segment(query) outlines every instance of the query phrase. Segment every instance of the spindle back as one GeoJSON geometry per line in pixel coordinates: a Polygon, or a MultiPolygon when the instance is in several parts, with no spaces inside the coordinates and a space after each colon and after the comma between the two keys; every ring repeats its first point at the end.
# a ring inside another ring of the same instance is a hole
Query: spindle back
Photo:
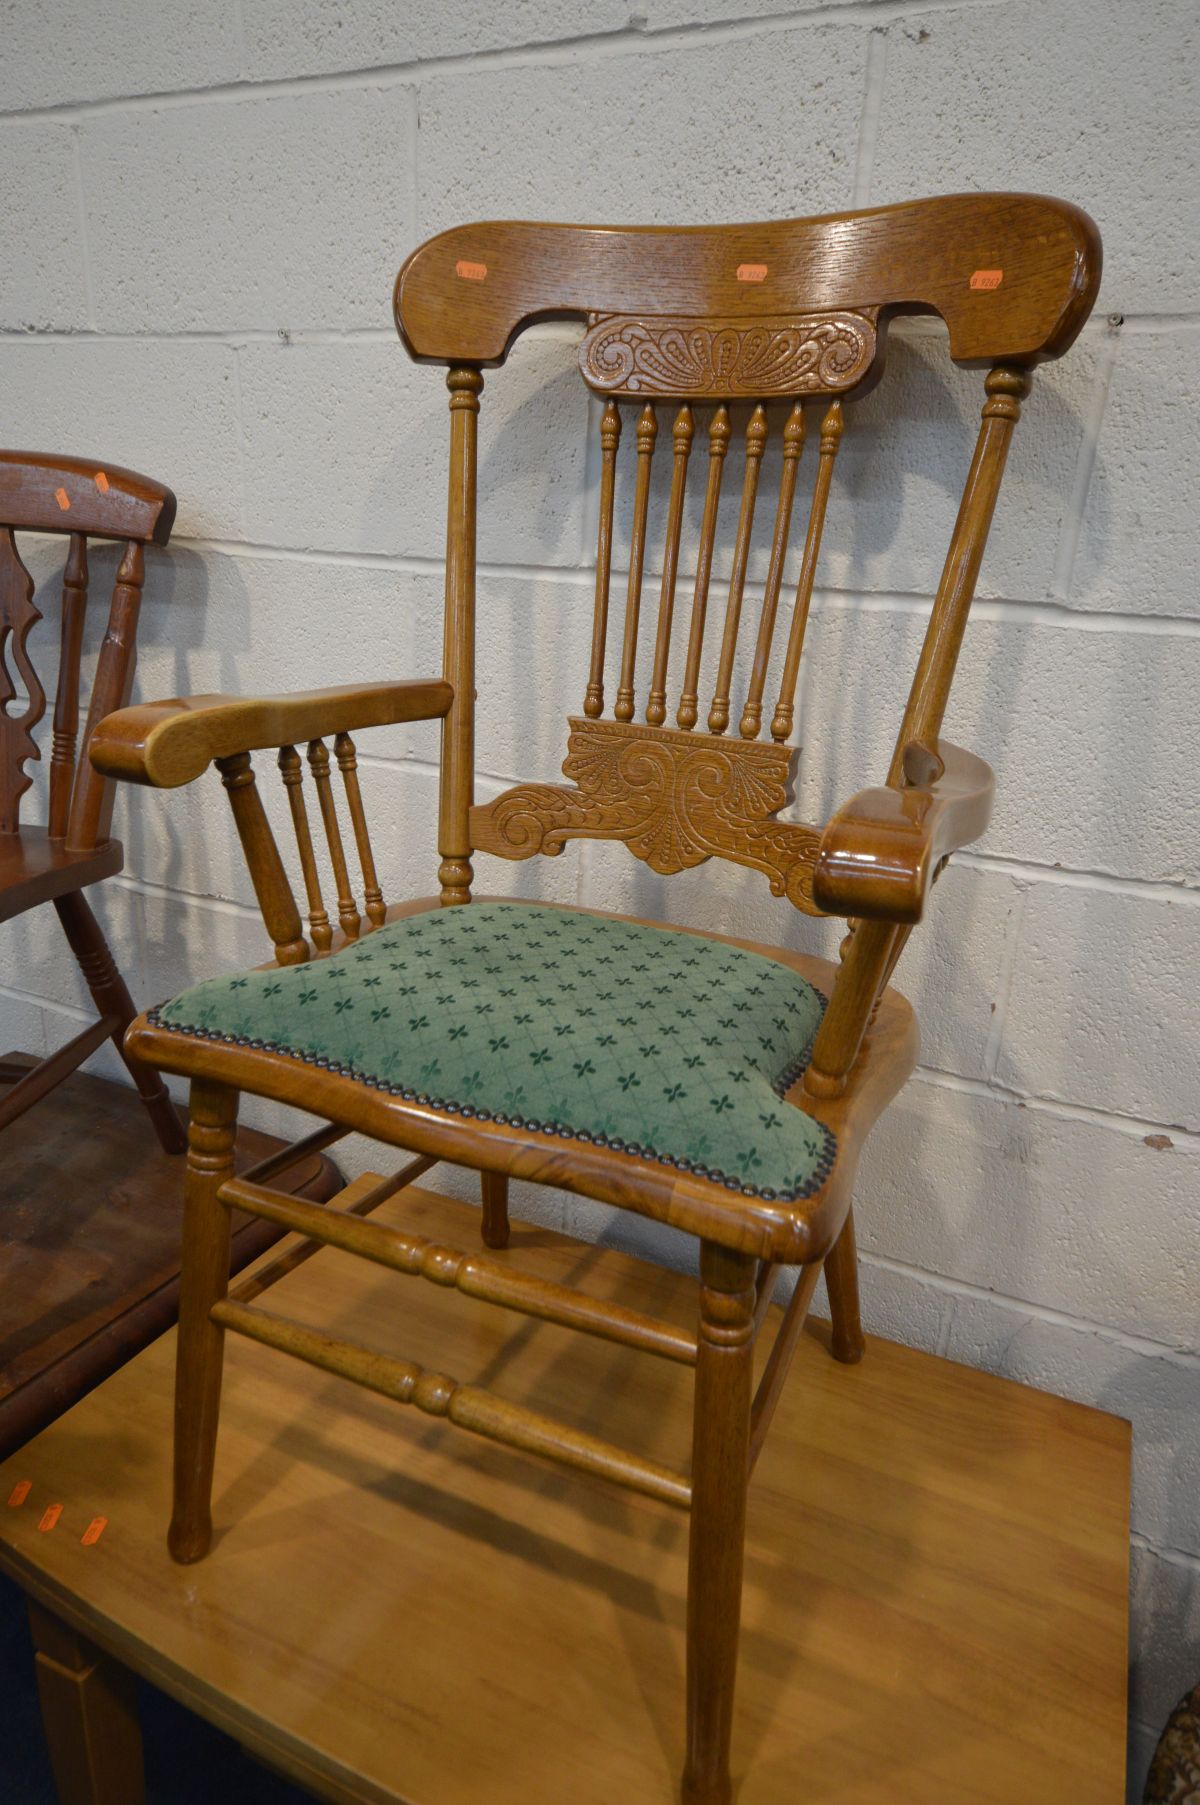
{"type": "Polygon", "coordinates": [[[84,739],[85,749],[95,723],[129,700],[134,670],[136,632],[144,574],[144,544],[167,544],[177,507],[171,490],[138,474],[100,461],[33,452],[0,451],[0,834],[18,834],[20,802],[33,780],[24,766],[42,756],[34,733],[45,712],[46,696],[29,653],[30,634],[42,617],[33,602],[34,581],[18,554],[16,531],[66,536],[69,542],[64,576],[58,678],[54,710],[50,772],[48,835],[72,851],[89,850],[109,838],[113,800],[111,780],[100,777],[85,756],[77,761],[81,655],[88,591],[87,540],[92,537],[123,542],[106,635],[99,657],[84,739]]]}
{"type": "Polygon", "coordinates": [[[658,872],[674,872],[717,855],[762,871],[775,891],[810,913],[819,829],[775,820],[791,796],[797,687],[828,502],[848,405],[881,378],[889,319],[904,312],[941,315],[955,362],[986,366],[981,429],[887,781],[896,788],[938,773],[937,740],[1014,425],[1035,364],[1066,351],[1089,313],[1099,281],[1100,241],[1089,217],[1062,201],[1022,195],[968,195],[778,224],[671,229],[491,223],[455,228],[411,255],[396,280],[396,324],[415,359],[449,365],[451,452],[444,671],[456,694],[444,728],[440,830],[442,902],[469,900],[474,849],[512,858],[559,852],[570,837],[620,839],[658,872]],[[482,367],[502,363],[517,333],[538,319],[584,316],[587,326],[578,357],[585,382],[603,399],[594,624],[582,716],[571,718],[565,785],[520,784],[484,806],[473,806],[475,455],[482,367]],[[637,670],[653,464],[670,434],[671,473],[653,649],[640,722],[637,670]],[[674,689],[669,674],[689,467],[697,447],[705,451],[704,496],[682,670],[674,689]],[[741,495],[711,694],[700,691],[721,495],[732,463],[741,495]],[[780,412],[781,472],[771,514],[769,559],[757,607],[746,607],[748,570],[772,408],[780,412]],[[799,572],[785,633],[776,634],[799,471],[807,440],[817,442],[799,572]],[[627,564],[618,678],[609,719],[604,718],[612,572],[627,564]],[[618,560],[617,463],[623,448],[634,468],[627,558],[618,560]],[[752,651],[740,709],[731,696],[740,634],[749,623],[752,651]],[[748,404],[746,428],[735,435],[731,405],[748,404]]]}

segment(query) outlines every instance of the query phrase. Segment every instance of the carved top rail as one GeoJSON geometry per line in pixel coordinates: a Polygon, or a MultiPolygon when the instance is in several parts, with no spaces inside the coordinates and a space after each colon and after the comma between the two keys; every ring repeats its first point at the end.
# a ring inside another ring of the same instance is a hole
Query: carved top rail
{"type": "Polygon", "coordinates": [[[18,834],[20,802],[33,781],[24,766],[42,756],[33,733],[45,711],[46,696],[30,655],[28,640],[43,616],[34,603],[34,583],[18,552],[15,531],[68,535],[69,544],[62,584],[59,669],[53,721],[47,832],[50,841],[64,841],[67,852],[88,851],[109,839],[113,788],[85,758],[77,763],[76,748],[80,707],[81,655],[88,590],[87,539],[106,538],[122,541],[123,549],[90,699],[85,748],[99,720],[128,699],[133,679],[136,634],[144,572],[144,543],[166,544],[176,513],[175,497],[164,485],[105,461],[55,454],[0,450],[0,834],[18,834]]]}
{"type": "Polygon", "coordinates": [[[616,315],[598,318],[582,342],[578,359],[585,381],[599,393],[634,397],[750,399],[843,393],[857,386],[871,370],[876,351],[875,308],[745,320],[616,315]]]}
{"type": "Polygon", "coordinates": [[[111,463],[50,453],[0,450],[0,525],[46,533],[64,533],[165,545],[169,540],[176,513],[176,499],[171,490],[149,478],[111,463]]]}
{"type": "Polygon", "coordinates": [[[878,309],[882,321],[895,312],[933,312],[947,323],[952,357],[965,362],[1002,360],[1027,366],[1062,354],[1073,341],[1095,301],[1101,266],[1100,236],[1088,215],[1064,201],[1036,195],[979,193],[935,198],[861,211],[770,223],[687,228],[586,226],[494,221],[457,227],[427,242],[408,257],[397,278],[394,309],[400,334],[414,359],[480,366],[501,363],[518,332],[538,319],[599,315],[700,320],[725,326],[878,309]]]}

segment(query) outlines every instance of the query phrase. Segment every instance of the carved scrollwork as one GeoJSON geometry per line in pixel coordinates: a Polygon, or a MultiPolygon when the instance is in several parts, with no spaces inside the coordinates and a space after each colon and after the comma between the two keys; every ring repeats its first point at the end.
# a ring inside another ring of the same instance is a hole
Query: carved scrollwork
{"type": "Polygon", "coordinates": [[[33,603],[34,583],[18,554],[12,530],[0,527],[0,834],[18,832],[20,798],[33,782],[23,768],[27,761],[41,757],[32,731],[45,713],[45,693],[27,653],[26,644],[31,629],[42,617],[33,603]],[[9,653],[25,693],[16,713],[9,712],[20,691],[5,659],[9,653]]]}
{"type": "Polygon", "coordinates": [[[876,337],[873,312],[835,311],[799,317],[703,321],[685,318],[609,316],[593,326],[582,342],[578,357],[587,384],[603,393],[647,397],[744,396],[756,398],[841,393],[863,379],[875,355],[876,337]]]}
{"type": "Polygon", "coordinates": [[[700,865],[715,855],[764,872],[775,895],[785,895],[804,912],[819,913],[812,901],[812,873],[820,837],[815,829],[772,819],[790,798],[795,752],[785,746],[620,723],[573,718],[564,773],[574,785],[521,784],[471,811],[471,832],[477,850],[512,859],[560,854],[569,838],[619,839],[654,870],[666,875],[700,865]]]}

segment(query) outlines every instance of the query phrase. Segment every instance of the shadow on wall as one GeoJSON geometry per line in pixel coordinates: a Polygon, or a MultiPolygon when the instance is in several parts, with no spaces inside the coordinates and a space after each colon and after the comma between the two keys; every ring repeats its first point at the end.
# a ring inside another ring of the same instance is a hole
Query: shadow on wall
{"type": "MultiPolygon", "coordinates": [[[[581,518],[577,498],[583,487],[586,456],[587,393],[575,361],[575,346],[584,328],[557,324],[535,327],[516,342],[505,366],[485,370],[478,420],[478,516],[477,555],[480,563],[539,564],[569,569],[579,564],[581,518]]],[[[398,339],[393,352],[420,404],[409,416],[397,412],[395,435],[373,447],[373,476],[361,502],[362,543],[371,543],[372,522],[397,516],[417,471],[432,470],[438,495],[448,467],[450,417],[444,365],[410,365],[407,354],[398,339]]],[[[318,497],[313,498],[314,536],[322,544],[318,497]]],[[[443,514],[440,510],[431,524],[440,554],[443,514]]],[[[414,555],[416,545],[397,544],[398,555],[414,555]]],[[[341,448],[331,441],[328,454],[336,460],[341,448]]]]}
{"type": "MultiPolygon", "coordinates": [[[[1200,1682],[1200,1573],[1194,1559],[1171,1558],[1135,1542],[1131,1552],[1131,1611],[1130,1716],[1134,1724],[1145,1724],[1159,1734],[1173,1705],[1200,1682]]],[[[1140,1469],[1153,1465],[1156,1490],[1162,1493],[1166,1529],[1161,1539],[1174,1548],[1184,1547],[1194,1537],[1194,1523],[1188,1519],[1186,1505],[1195,1500],[1200,1459],[1200,1431],[1196,1419],[1196,1380],[1194,1371],[1178,1370],[1165,1385],[1160,1362],[1131,1357],[1125,1371],[1099,1394],[1098,1406],[1134,1420],[1135,1429],[1134,1522],[1138,1522],[1140,1469]],[[1189,1393],[1174,1424],[1170,1420],[1174,1413],[1164,1399],[1180,1389],[1181,1380],[1189,1393]]]]}
{"type": "MultiPolygon", "coordinates": [[[[139,635],[139,665],[172,670],[172,694],[186,697],[196,688],[192,670],[195,654],[218,643],[221,687],[235,694],[241,686],[239,669],[249,642],[249,597],[239,573],[236,577],[236,606],[224,608],[218,625],[209,606],[210,574],[207,556],[176,543],[149,569],[139,635]]],[[[184,814],[178,805],[178,793],[123,785],[118,787],[117,826],[126,847],[126,868],[142,873],[146,880],[170,890],[183,885],[184,814]]],[[[171,907],[154,911],[155,931],[162,944],[142,946],[143,969],[161,963],[183,969],[190,917],[182,899],[172,899],[171,907]]],[[[134,700],[161,700],[160,679],[150,695],[140,675],[135,684],[134,700]]]]}

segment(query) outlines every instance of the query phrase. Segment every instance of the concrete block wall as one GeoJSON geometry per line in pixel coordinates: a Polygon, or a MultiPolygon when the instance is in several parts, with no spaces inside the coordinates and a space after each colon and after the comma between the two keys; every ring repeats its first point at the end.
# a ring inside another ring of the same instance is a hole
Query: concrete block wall
{"type": "MultiPolygon", "coordinates": [[[[391,278],[407,249],[444,226],[484,215],[691,222],[830,210],[941,191],[1010,187],[1061,193],[1090,209],[1106,237],[1106,275],[1098,313],[1067,360],[1040,373],[1018,434],[948,728],[996,764],[999,806],[986,840],[954,863],[901,971],[923,1018],[923,1067],[872,1142],[859,1189],[867,1321],[881,1332],[1132,1417],[1135,1435],[1131,1798],[1167,1710],[1200,1675],[1200,1338],[1194,1253],[1199,1207],[1200,617],[1196,407],[1200,353],[1195,8],[1178,0],[679,0],[507,0],[385,6],[378,0],[198,0],[183,13],[126,0],[95,8],[11,8],[0,72],[0,440],[92,452],[161,475],[181,498],[173,551],[152,561],[143,619],[140,694],[267,689],[434,669],[438,660],[445,406],[438,375],[409,366],[388,319],[391,278]]],[[[852,418],[830,521],[804,682],[801,813],[811,820],[882,771],[956,505],[980,399],[979,376],[947,368],[933,323],[897,330],[888,382],[852,418]]],[[[596,465],[584,446],[590,406],[573,369],[574,326],[537,330],[488,381],[481,424],[480,792],[557,771],[563,714],[578,705],[588,640],[596,465]]],[[[129,861],[100,908],[133,987],[150,1001],[207,972],[261,957],[262,940],[218,787],[118,804],[129,861]]],[[[533,866],[481,865],[483,883],[828,949],[830,931],[789,917],[752,874],[710,867],[666,884],[614,848],[586,847],[533,866]]],[[[435,733],[419,724],[364,741],[366,785],[392,895],[429,889],[434,868],[435,733]]],[[[87,1001],[36,919],[0,934],[2,1041],[38,1052],[70,1034],[87,1001]]],[[[519,1201],[587,1234],[622,1234],[662,1258],[682,1257],[673,1240],[564,1196],[519,1201]]],[[[55,547],[40,541],[29,554],[51,612],[55,547]]],[[[103,593],[113,560],[97,555],[95,593],[103,593]]]]}

